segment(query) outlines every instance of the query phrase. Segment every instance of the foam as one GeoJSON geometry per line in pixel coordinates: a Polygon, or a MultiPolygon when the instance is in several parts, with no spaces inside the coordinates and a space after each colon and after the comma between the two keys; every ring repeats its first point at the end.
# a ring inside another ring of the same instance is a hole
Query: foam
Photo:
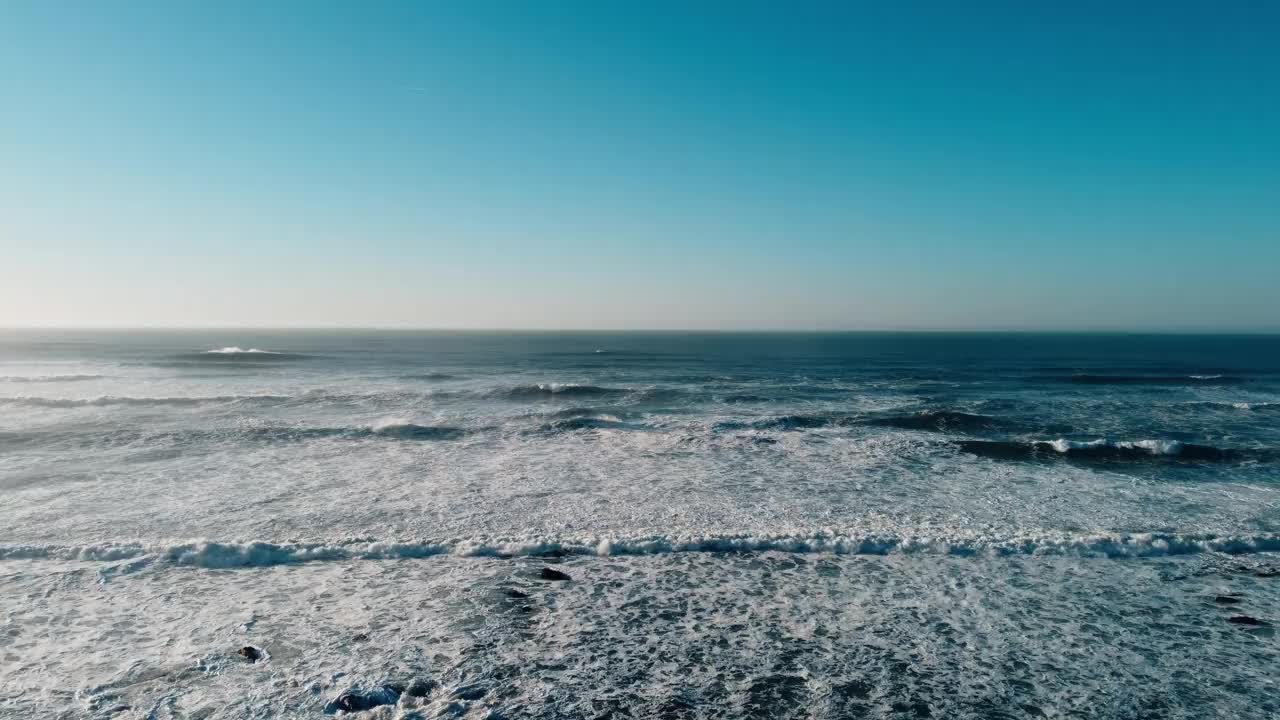
{"type": "Polygon", "coordinates": [[[873,555],[1034,556],[1044,555],[1101,558],[1157,557],[1211,553],[1238,555],[1280,551],[1280,533],[1236,534],[1188,533],[1147,533],[1031,531],[1001,535],[965,530],[907,533],[865,533],[825,530],[809,533],[717,534],[687,534],[628,536],[546,536],[387,541],[359,537],[321,542],[224,542],[200,540],[167,544],[112,542],[83,545],[0,544],[0,560],[114,561],[153,558],[176,565],[209,568],[256,567],[330,561],[417,559],[443,555],[500,558],[573,556],[622,556],[703,553],[777,552],[803,554],[873,555]]]}
{"type": "Polygon", "coordinates": [[[990,440],[967,440],[954,443],[963,451],[982,456],[1004,459],[1033,459],[1038,457],[1058,455],[1069,458],[1103,460],[1145,460],[1167,458],[1190,460],[1227,460],[1251,458],[1264,459],[1269,456],[1265,450],[1249,450],[1227,449],[1206,445],[1158,439],[1122,440],[1097,439],[1084,441],[1059,438],[1054,440],[1016,441],[990,440]]]}
{"type": "Polygon", "coordinates": [[[0,398],[0,405],[11,405],[52,408],[68,408],[98,406],[129,405],[138,406],[188,406],[248,402],[260,403],[265,402],[271,403],[291,400],[291,396],[265,395],[235,395],[192,397],[141,397],[119,396],[100,396],[88,398],[50,398],[26,396],[0,398]]]}
{"type": "Polygon", "coordinates": [[[48,383],[71,382],[79,382],[96,380],[105,378],[106,376],[95,374],[66,374],[60,375],[20,376],[0,376],[0,382],[21,383],[48,383]]]}

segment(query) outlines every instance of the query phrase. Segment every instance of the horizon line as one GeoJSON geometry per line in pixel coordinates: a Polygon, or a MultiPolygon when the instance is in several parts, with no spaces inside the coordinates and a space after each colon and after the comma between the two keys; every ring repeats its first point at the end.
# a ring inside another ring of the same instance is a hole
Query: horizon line
{"type": "Polygon", "coordinates": [[[0,331],[189,331],[364,332],[516,333],[547,334],[557,333],[602,334],[813,334],[979,334],[1081,334],[1160,335],[1186,334],[1209,335],[1280,335],[1280,327],[1265,328],[1151,327],[1092,328],[1088,327],[1027,327],[1005,326],[954,328],[922,327],[868,328],[780,328],[772,327],[750,328],[651,328],[486,327],[340,325],[176,325],[0,325],[0,331]]]}

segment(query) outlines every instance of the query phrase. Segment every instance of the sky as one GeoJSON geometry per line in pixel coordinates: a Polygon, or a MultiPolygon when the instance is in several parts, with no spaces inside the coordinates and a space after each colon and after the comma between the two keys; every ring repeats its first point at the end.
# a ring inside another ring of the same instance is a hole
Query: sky
{"type": "Polygon", "coordinates": [[[1280,330],[1280,2],[950,2],[453,2],[87,2],[10,0],[0,11],[0,326],[236,326],[657,329],[919,329],[1280,330]]]}

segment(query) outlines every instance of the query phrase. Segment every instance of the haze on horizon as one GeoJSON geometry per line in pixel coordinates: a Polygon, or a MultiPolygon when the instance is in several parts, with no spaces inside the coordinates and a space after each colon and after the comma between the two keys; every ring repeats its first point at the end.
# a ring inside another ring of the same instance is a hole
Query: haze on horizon
{"type": "Polygon", "coordinates": [[[1056,7],[1018,3],[701,3],[357,3],[13,3],[6,5],[0,40],[0,326],[248,326],[643,329],[1280,329],[1280,4],[1171,2],[1155,9],[1088,2],[1056,7]]]}

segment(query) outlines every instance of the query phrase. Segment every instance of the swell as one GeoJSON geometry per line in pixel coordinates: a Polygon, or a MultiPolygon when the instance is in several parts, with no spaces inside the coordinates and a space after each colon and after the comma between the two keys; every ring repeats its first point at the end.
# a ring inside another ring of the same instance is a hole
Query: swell
{"type": "Polygon", "coordinates": [[[444,555],[499,558],[582,556],[621,556],[705,553],[781,552],[803,554],[999,556],[1069,556],[1099,558],[1143,558],[1213,553],[1241,555],[1280,551],[1280,534],[1144,533],[1077,533],[1042,531],[993,536],[972,532],[908,534],[868,534],[826,531],[812,533],[603,536],[425,539],[386,541],[358,538],[319,542],[221,542],[201,540],[169,544],[105,543],[78,545],[0,544],[0,560],[116,561],[145,559],[176,565],[210,568],[260,567],[315,562],[415,559],[444,555]]]}
{"type": "Polygon", "coordinates": [[[408,422],[383,422],[372,426],[318,427],[265,426],[214,430],[180,430],[145,432],[129,429],[97,432],[45,431],[0,432],[0,449],[11,449],[49,446],[80,449],[138,448],[176,447],[189,450],[198,445],[224,445],[230,443],[287,444],[334,438],[355,440],[375,438],[410,441],[440,441],[460,439],[474,431],[465,428],[441,425],[425,425],[408,422]]]}
{"type": "Polygon", "coordinates": [[[1232,461],[1269,459],[1270,454],[1263,450],[1220,448],[1214,446],[1163,440],[1114,441],[1110,440],[1075,441],[1059,439],[1050,441],[968,440],[956,441],[955,445],[964,452],[984,457],[1011,460],[1028,460],[1062,458],[1084,460],[1120,462],[1124,461],[1145,462],[1165,460],[1200,461],[1232,461]]]}
{"type": "Polygon", "coordinates": [[[1076,374],[1055,379],[1075,384],[1094,385],[1232,385],[1245,383],[1246,379],[1242,377],[1213,373],[1203,374],[1169,375],[1083,374],[1076,374]]]}
{"type": "Polygon", "coordinates": [[[399,378],[405,380],[433,382],[438,382],[458,379],[459,376],[453,374],[441,372],[426,372],[424,373],[413,373],[400,375],[399,378]]]}
{"type": "Polygon", "coordinates": [[[834,427],[866,426],[942,432],[972,432],[1012,427],[1011,422],[991,416],[950,410],[925,410],[916,412],[876,416],[854,413],[828,412],[822,413],[781,415],[748,421],[726,421],[718,423],[715,428],[725,430],[740,430],[745,429],[791,431],[834,427]]]}
{"type": "Polygon", "coordinates": [[[992,416],[957,411],[941,410],[926,410],[912,413],[873,418],[866,421],[866,425],[904,429],[939,431],[937,432],[993,430],[1006,426],[1008,423],[992,416]]]}
{"type": "Polygon", "coordinates": [[[606,397],[624,395],[632,391],[624,388],[616,388],[591,385],[552,383],[534,384],[516,386],[493,391],[489,394],[497,397],[515,400],[537,400],[541,399],[606,397]]]}
{"type": "Polygon", "coordinates": [[[625,397],[632,400],[649,402],[674,399],[680,396],[680,391],[668,388],[629,388],[567,383],[541,383],[508,387],[485,392],[486,397],[522,402],[536,401],[602,398],[618,398],[625,397]]]}

